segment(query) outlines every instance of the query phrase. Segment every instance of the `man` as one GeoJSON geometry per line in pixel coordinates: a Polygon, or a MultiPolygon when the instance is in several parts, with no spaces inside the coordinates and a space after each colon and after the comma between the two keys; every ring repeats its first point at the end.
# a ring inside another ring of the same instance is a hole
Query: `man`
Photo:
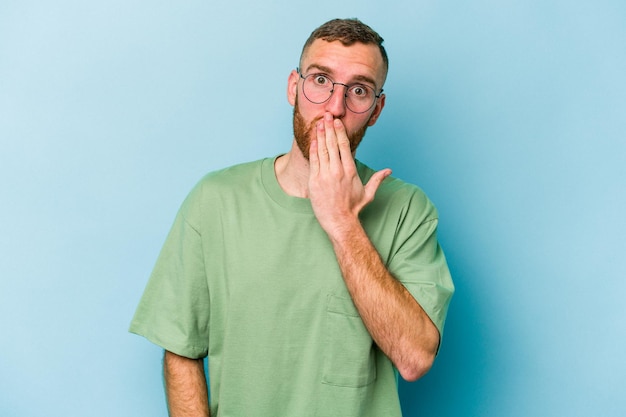
{"type": "Polygon", "coordinates": [[[437,212],[419,188],[390,177],[390,169],[375,172],[353,158],[367,127],[375,124],[386,102],[382,89],[389,65],[380,35],[356,19],[329,21],[313,32],[304,46],[299,66],[288,77],[288,100],[294,107],[294,140],[288,154],[231,167],[205,176],[186,198],[167,238],[130,329],[165,348],[164,371],[168,407],[172,416],[286,417],[327,416],[401,416],[397,390],[397,372],[408,381],[416,380],[429,370],[436,354],[453,286],[443,254],[436,240],[437,212]],[[207,357],[210,385],[207,389],[202,358],[207,357]]]}

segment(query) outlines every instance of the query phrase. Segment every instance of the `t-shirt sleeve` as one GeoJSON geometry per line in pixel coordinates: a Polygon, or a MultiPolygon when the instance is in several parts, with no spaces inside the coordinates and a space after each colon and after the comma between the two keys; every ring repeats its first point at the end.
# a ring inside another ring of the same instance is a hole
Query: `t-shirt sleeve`
{"type": "Polygon", "coordinates": [[[169,351],[185,357],[194,358],[206,357],[208,351],[209,316],[210,310],[209,294],[203,258],[202,238],[197,227],[190,218],[197,209],[193,207],[196,202],[193,191],[183,204],[166,239],[130,326],[130,332],[140,335],[169,351]]]}
{"type": "Polygon", "coordinates": [[[435,325],[442,336],[449,303],[454,292],[454,287],[449,269],[442,249],[437,239],[437,229],[438,221],[436,209],[425,196],[415,192],[404,211],[404,215],[396,237],[396,249],[388,265],[390,271],[407,289],[417,301],[435,325]]]}

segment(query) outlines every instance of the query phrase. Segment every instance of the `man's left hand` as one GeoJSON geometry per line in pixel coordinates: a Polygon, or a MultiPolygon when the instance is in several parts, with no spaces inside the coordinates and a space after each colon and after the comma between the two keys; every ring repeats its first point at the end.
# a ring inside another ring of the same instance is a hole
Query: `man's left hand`
{"type": "Polygon", "coordinates": [[[391,169],[386,169],[376,172],[364,186],[358,174],[345,127],[340,119],[334,119],[330,113],[326,113],[323,119],[319,120],[316,126],[316,139],[311,141],[309,156],[310,167],[309,184],[309,196],[315,214],[323,229],[332,237],[337,233],[345,232],[357,222],[360,211],[373,200],[376,192],[383,180],[391,174],[391,169]]]}

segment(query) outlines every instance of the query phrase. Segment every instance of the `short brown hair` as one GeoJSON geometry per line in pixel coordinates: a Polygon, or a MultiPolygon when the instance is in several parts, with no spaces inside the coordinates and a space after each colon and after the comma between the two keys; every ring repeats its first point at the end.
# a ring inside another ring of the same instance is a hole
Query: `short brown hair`
{"type": "Polygon", "coordinates": [[[306,51],[316,39],[321,39],[328,42],[339,41],[345,46],[349,46],[357,42],[365,44],[373,44],[378,46],[387,72],[389,64],[387,54],[383,45],[384,39],[375,31],[372,28],[355,18],[349,19],[334,19],[325,23],[313,31],[305,43],[302,52],[300,60],[305,55],[306,51]]]}

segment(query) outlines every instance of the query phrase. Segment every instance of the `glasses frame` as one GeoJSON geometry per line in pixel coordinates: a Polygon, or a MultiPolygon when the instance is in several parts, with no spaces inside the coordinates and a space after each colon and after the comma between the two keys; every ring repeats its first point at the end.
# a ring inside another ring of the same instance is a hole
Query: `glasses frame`
{"type": "Polygon", "coordinates": [[[381,96],[384,90],[382,88],[377,95],[376,93],[376,89],[361,83],[346,84],[344,83],[335,82],[328,76],[324,74],[320,73],[312,73],[307,75],[303,75],[299,68],[295,68],[300,77],[304,81],[310,76],[321,75],[328,79],[332,85],[328,98],[320,102],[317,102],[310,99],[305,92],[304,87],[304,82],[302,87],[303,94],[308,101],[314,104],[322,104],[327,102],[332,96],[335,90],[335,85],[340,85],[346,87],[346,89],[343,95],[344,99],[344,106],[352,112],[356,114],[361,114],[365,113],[369,111],[375,106],[377,101],[381,96]],[[347,101],[347,93],[354,85],[361,85],[367,88],[372,88],[374,92],[374,96],[375,98],[372,102],[371,106],[367,109],[363,111],[357,112],[350,108],[347,101]]]}

